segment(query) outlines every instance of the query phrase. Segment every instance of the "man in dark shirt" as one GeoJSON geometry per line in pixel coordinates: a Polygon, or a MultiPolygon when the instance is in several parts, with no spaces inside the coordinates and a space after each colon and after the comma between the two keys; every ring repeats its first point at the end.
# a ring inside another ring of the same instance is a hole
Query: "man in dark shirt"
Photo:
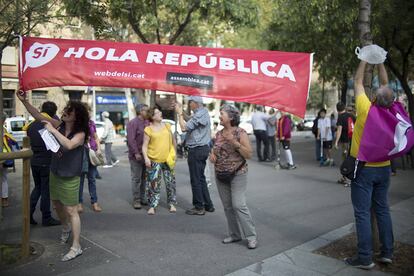
{"type": "MultiPolygon", "coordinates": [[[[42,226],[50,226],[61,225],[60,221],[56,220],[51,216],[50,205],[49,180],[51,157],[51,151],[48,151],[38,131],[44,128],[44,124],[38,121],[33,121],[27,128],[27,135],[30,139],[31,147],[33,154],[31,161],[31,168],[35,186],[31,193],[30,202],[30,207],[31,211],[30,216],[30,224],[35,225],[38,223],[32,218],[35,211],[38,200],[41,198],[40,205],[40,209],[42,213],[42,226]]],[[[57,107],[55,103],[49,101],[44,103],[41,108],[41,112],[46,116],[52,117],[56,116],[57,107]]]]}
{"type": "MultiPolygon", "coordinates": [[[[348,154],[349,150],[351,136],[352,130],[348,129],[353,125],[355,121],[355,117],[350,113],[346,112],[345,104],[339,101],[336,106],[338,113],[338,119],[336,125],[337,126],[335,144],[334,144],[336,149],[341,148],[342,158],[342,162],[348,154]]],[[[349,188],[350,184],[343,175],[337,182],[344,185],[344,186],[349,188]]]]}

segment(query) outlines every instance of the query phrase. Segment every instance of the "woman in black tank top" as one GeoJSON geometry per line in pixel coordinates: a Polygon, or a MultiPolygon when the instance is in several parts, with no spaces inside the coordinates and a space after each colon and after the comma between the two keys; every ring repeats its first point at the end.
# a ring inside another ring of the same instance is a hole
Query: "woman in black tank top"
{"type": "Polygon", "coordinates": [[[60,148],[56,153],[52,153],[52,159],[50,179],[50,196],[63,227],[60,241],[64,243],[68,242],[71,233],[73,233],[73,242],[69,252],[62,258],[62,261],[70,261],[83,253],[79,242],[81,225],[80,218],[77,207],[79,202],[79,186],[84,150],[84,145],[87,140],[89,132],[89,127],[88,125],[89,117],[87,109],[81,102],[68,102],[63,111],[61,120],[45,117],[34,107],[27,101],[25,92],[20,91],[16,94],[28,111],[35,119],[44,123],[45,127],[56,139],[60,143],[60,148]]]}

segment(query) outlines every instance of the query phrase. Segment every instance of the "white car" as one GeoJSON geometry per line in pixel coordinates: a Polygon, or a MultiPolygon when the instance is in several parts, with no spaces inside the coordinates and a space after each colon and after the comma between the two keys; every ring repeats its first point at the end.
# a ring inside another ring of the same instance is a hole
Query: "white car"
{"type": "Polygon", "coordinates": [[[9,117],[11,118],[6,118],[4,125],[4,126],[9,133],[14,137],[19,144],[20,145],[22,145],[23,139],[26,135],[26,131],[23,130],[23,126],[27,123],[26,119],[23,117],[9,117]]]}
{"type": "Polygon", "coordinates": [[[249,136],[250,135],[253,134],[253,127],[251,123],[251,121],[252,120],[248,119],[242,117],[241,116],[240,121],[239,127],[245,130],[249,136]]]}
{"type": "Polygon", "coordinates": [[[104,126],[105,126],[104,122],[99,121],[95,121],[97,135],[99,139],[101,139],[104,132],[104,126]]]}

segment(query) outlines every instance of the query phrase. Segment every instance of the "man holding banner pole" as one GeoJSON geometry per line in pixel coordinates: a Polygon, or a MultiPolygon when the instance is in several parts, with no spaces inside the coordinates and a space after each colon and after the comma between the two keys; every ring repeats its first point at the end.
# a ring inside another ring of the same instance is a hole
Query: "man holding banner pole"
{"type": "Polygon", "coordinates": [[[176,103],[176,111],[178,115],[180,126],[183,132],[186,132],[186,146],[188,146],[188,159],[187,159],[189,168],[193,199],[193,208],[186,211],[186,214],[191,215],[204,215],[205,211],[210,212],[214,212],[215,209],[211,200],[210,197],[204,172],[205,171],[206,163],[210,150],[209,143],[211,138],[210,119],[208,111],[203,105],[203,99],[199,96],[189,96],[188,99],[190,109],[195,113],[186,122],[185,120],[181,104],[176,103]]]}

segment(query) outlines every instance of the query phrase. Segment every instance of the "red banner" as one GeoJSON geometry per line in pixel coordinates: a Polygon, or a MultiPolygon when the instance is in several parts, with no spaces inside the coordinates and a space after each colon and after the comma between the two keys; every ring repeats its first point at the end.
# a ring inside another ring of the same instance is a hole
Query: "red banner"
{"type": "Polygon", "coordinates": [[[97,86],[153,89],[186,94],[271,106],[290,113],[303,117],[305,113],[306,103],[310,83],[312,63],[312,54],[302,53],[195,47],[112,42],[106,41],[72,40],[25,37],[21,41],[20,76],[20,87],[25,91],[37,88],[57,86],[97,86]]]}

